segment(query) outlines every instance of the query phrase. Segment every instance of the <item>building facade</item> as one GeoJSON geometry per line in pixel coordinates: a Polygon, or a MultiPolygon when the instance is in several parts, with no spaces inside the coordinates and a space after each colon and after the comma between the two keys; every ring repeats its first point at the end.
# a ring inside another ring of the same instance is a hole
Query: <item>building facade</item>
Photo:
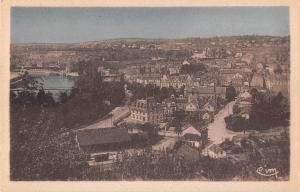
{"type": "Polygon", "coordinates": [[[142,123],[152,123],[156,124],[160,123],[163,118],[163,114],[162,112],[161,105],[158,104],[153,97],[150,98],[137,100],[133,103],[130,106],[130,111],[131,113],[130,118],[133,120],[138,121],[142,123]]]}

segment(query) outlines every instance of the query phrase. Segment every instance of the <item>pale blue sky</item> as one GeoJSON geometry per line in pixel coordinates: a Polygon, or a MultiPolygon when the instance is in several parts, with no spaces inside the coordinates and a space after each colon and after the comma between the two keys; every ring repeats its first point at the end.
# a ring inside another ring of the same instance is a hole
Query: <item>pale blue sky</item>
{"type": "Polygon", "coordinates": [[[162,8],[33,8],[13,7],[11,12],[11,37],[12,43],[45,42],[79,42],[128,37],[147,38],[174,38],[197,37],[231,36],[240,35],[261,35],[284,36],[289,35],[289,12],[288,7],[224,7],[162,8]]]}

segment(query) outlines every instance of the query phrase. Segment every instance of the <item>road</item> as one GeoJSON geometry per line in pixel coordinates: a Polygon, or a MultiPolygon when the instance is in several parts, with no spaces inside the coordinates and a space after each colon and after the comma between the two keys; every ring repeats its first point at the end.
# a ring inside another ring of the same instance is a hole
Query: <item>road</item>
{"type": "Polygon", "coordinates": [[[109,128],[114,126],[113,123],[116,120],[120,118],[122,118],[122,116],[127,116],[125,115],[129,114],[129,110],[128,106],[121,106],[123,107],[118,107],[114,108],[111,112],[112,116],[107,118],[103,119],[102,118],[97,121],[93,123],[83,127],[77,130],[90,129],[105,128],[109,128]]]}
{"type": "MultiPolygon", "coordinates": [[[[215,117],[214,122],[209,124],[208,127],[208,132],[209,144],[207,147],[211,146],[213,144],[218,144],[222,143],[225,139],[226,138],[230,138],[230,139],[234,136],[239,134],[242,132],[233,132],[227,129],[226,126],[224,119],[227,116],[233,113],[232,108],[233,110],[233,106],[235,103],[235,101],[233,101],[229,103],[221,110],[219,112],[215,117]]],[[[165,148],[172,148],[172,147],[176,141],[176,137],[165,137],[163,140],[156,144],[152,146],[152,149],[157,150],[165,148]]]]}
{"type": "Polygon", "coordinates": [[[175,144],[178,139],[175,137],[166,137],[160,141],[152,146],[152,150],[154,150],[158,151],[163,150],[169,148],[169,149],[173,149],[173,148],[175,144]]]}
{"type": "Polygon", "coordinates": [[[231,101],[233,102],[228,103],[224,108],[220,110],[218,114],[215,116],[214,121],[213,123],[209,124],[208,129],[208,137],[210,141],[211,144],[219,144],[223,142],[226,138],[230,138],[230,139],[234,136],[239,134],[242,132],[235,132],[231,131],[226,128],[226,124],[224,120],[225,117],[231,114],[232,114],[233,105],[235,104],[235,101],[231,101]]]}

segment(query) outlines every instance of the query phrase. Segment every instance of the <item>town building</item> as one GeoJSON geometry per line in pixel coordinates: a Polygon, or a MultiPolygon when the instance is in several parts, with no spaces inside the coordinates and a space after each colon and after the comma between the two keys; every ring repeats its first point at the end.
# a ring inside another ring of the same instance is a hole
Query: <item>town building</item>
{"type": "Polygon", "coordinates": [[[265,80],[262,73],[254,73],[250,83],[250,87],[252,88],[256,88],[257,90],[261,90],[265,89],[265,80]]]}
{"type": "Polygon", "coordinates": [[[240,115],[241,114],[245,116],[245,114],[246,114],[250,115],[249,114],[251,110],[252,104],[252,95],[248,92],[244,92],[239,94],[235,104],[234,107],[235,109],[236,107],[240,115]]]}
{"type": "Polygon", "coordinates": [[[176,99],[174,95],[171,95],[171,97],[164,100],[163,101],[161,106],[162,106],[164,117],[171,117],[173,116],[175,111],[184,111],[185,109],[186,103],[187,105],[188,99],[184,97],[181,95],[178,97],[176,99]]]}
{"type": "Polygon", "coordinates": [[[192,147],[199,149],[206,145],[208,138],[207,132],[207,128],[206,127],[196,128],[192,125],[190,124],[186,124],[188,125],[184,126],[182,131],[180,135],[181,141],[186,144],[192,147]]]}
{"type": "Polygon", "coordinates": [[[185,59],[182,63],[182,65],[190,65],[190,63],[186,60],[185,59]]]}
{"type": "Polygon", "coordinates": [[[185,112],[189,114],[192,114],[198,111],[199,111],[199,107],[198,102],[197,100],[189,100],[186,105],[185,108],[185,112]]]}
{"type": "Polygon", "coordinates": [[[85,151],[92,152],[102,152],[113,151],[121,149],[130,143],[130,137],[128,133],[127,129],[112,127],[110,128],[88,129],[83,130],[79,131],[76,132],[76,141],[78,145],[79,148],[85,151]]]}
{"type": "Polygon", "coordinates": [[[238,93],[244,90],[244,79],[242,75],[238,73],[236,74],[232,77],[231,82],[230,84],[234,87],[237,93],[238,93]]]}
{"type": "Polygon", "coordinates": [[[137,100],[130,105],[130,113],[131,111],[130,119],[143,123],[150,122],[148,123],[153,123],[157,124],[160,123],[163,118],[163,114],[162,110],[161,105],[158,104],[153,97],[150,97],[146,99],[141,99],[137,100]]]}
{"type": "Polygon", "coordinates": [[[161,84],[161,75],[157,73],[147,73],[149,74],[144,74],[140,75],[136,78],[136,82],[144,85],[150,84],[155,85],[159,87],[161,84]]]}
{"type": "Polygon", "coordinates": [[[209,113],[214,113],[215,111],[215,105],[213,101],[211,100],[205,104],[202,108],[202,111],[211,112],[209,113]]]}
{"type": "Polygon", "coordinates": [[[202,112],[201,119],[202,117],[202,121],[206,124],[210,123],[213,119],[213,114],[208,112],[204,112],[206,111],[202,112]]]}
{"type": "Polygon", "coordinates": [[[290,87],[289,74],[287,73],[280,73],[278,74],[271,74],[267,76],[266,77],[266,87],[271,93],[275,95],[279,93],[280,92],[285,96],[289,98],[290,91],[290,87]]]}
{"type": "Polygon", "coordinates": [[[201,140],[201,136],[194,134],[186,133],[183,137],[182,141],[184,141],[182,142],[192,147],[197,148],[201,148],[202,144],[201,140]]]}
{"type": "Polygon", "coordinates": [[[220,158],[225,158],[226,156],[226,150],[225,152],[222,148],[215,144],[213,144],[207,148],[207,155],[210,157],[215,159],[220,158]]]}
{"type": "Polygon", "coordinates": [[[185,91],[185,95],[188,96],[190,95],[197,96],[198,99],[205,99],[203,98],[214,99],[215,97],[216,96],[225,99],[226,95],[226,87],[218,87],[220,86],[212,87],[203,86],[201,87],[186,87],[184,91],[185,91]]]}
{"type": "Polygon", "coordinates": [[[179,66],[175,66],[173,67],[169,67],[168,70],[168,74],[171,75],[178,75],[180,72],[180,67],[179,66]]]}

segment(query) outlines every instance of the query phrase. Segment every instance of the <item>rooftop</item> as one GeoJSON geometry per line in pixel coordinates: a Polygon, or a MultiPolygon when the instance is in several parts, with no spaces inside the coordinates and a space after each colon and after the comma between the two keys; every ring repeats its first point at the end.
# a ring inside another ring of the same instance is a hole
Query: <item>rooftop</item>
{"type": "Polygon", "coordinates": [[[219,153],[223,152],[223,149],[217,145],[215,144],[214,144],[210,146],[209,149],[211,151],[215,153],[219,153]]]}
{"type": "Polygon", "coordinates": [[[103,144],[112,144],[126,142],[130,141],[130,138],[128,133],[126,129],[111,127],[113,128],[108,128],[102,129],[104,128],[94,129],[88,129],[80,131],[77,132],[77,139],[78,141],[80,146],[100,145],[103,144]]]}

